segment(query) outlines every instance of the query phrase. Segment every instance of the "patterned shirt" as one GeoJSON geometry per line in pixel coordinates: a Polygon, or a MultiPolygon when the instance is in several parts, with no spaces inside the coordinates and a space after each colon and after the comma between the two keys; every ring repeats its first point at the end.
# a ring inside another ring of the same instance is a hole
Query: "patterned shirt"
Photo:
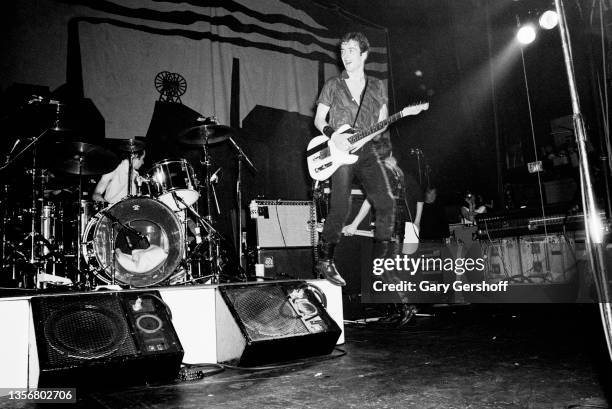
{"type": "MultiPolygon", "coordinates": [[[[359,109],[359,102],[353,98],[345,81],[348,77],[347,71],[343,71],[340,76],[333,77],[326,81],[317,101],[317,104],[322,104],[330,107],[329,114],[329,125],[335,129],[337,129],[344,124],[353,125],[355,118],[359,109]]],[[[357,129],[364,129],[377,123],[382,106],[388,104],[388,99],[387,90],[382,81],[373,77],[367,76],[367,80],[366,90],[357,122],[354,127],[357,129]]]]}

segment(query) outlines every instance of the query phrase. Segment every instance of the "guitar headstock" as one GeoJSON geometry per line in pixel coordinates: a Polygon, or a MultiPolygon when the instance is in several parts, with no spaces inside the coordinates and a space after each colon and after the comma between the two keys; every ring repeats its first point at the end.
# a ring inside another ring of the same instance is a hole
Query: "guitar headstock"
{"type": "Polygon", "coordinates": [[[411,115],[416,115],[423,111],[427,110],[429,107],[429,102],[423,102],[425,103],[420,103],[408,106],[402,109],[401,113],[402,117],[408,116],[411,115]]]}

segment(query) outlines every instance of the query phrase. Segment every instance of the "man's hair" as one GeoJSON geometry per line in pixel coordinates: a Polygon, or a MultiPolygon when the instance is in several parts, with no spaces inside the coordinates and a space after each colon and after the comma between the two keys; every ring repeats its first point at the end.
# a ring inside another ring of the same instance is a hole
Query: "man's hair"
{"type": "Polygon", "coordinates": [[[361,53],[368,52],[370,47],[369,42],[365,35],[361,32],[348,32],[341,38],[340,45],[347,42],[352,40],[356,41],[359,45],[360,51],[361,53]]]}
{"type": "MultiPolygon", "coordinates": [[[[135,151],[133,154],[133,158],[135,159],[141,159],[146,152],[146,149],[143,149],[139,151],[135,151]]],[[[126,151],[125,156],[128,160],[130,157],[130,153],[126,151]]]]}

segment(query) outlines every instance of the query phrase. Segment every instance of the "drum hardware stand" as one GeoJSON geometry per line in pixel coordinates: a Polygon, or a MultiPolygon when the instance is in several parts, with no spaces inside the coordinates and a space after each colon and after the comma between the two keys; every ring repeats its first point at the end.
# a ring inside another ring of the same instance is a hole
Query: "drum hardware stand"
{"type": "Polygon", "coordinates": [[[190,209],[192,213],[196,215],[197,220],[202,223],[208,233],[207,239],[208,245],[208,262],[212,276],[212,283],[218,283],[218,277],[219,273],[217,268],[218,260],[217,248],[215,248],[214,241],[211,234],[212,224],[214,220],[212,214],[211,179],[210,169],[212,165],[210,154],[208,147],[208,136],[206,136],[203,146],[203,159],[201,163],[204,167],[204,184],[206,196],[207,215],[202,217],[190,207],[177,195],[173,193],[173,197],[180,202],[186,207],[190,209]],[[203,221],[205,219],[209,226],[206,226],[203,221]]]}
{"type": "Polygon", "coordinates": [[[77,265],[77,274],[75,278],[76,283],[81,283],[81,261],[82,239],[82,226],[81,228],[83,214],[83,210],[81,205],[82,201],[82,178],[83,156],[79,156],[79,170],[78,174],[79,178],[78,195],[78,201],[77,230],[77,247],[76,251],[77,265]]]}
{"type": "Polygon", "coordinates": [[[112,226],[110,237],[110,248],[112,252],[111,264],[110,269],[111,267],[111,285],[116,285],[116,270],[115,266],[116,262],[115,241],[115,227],[116,223],[113,223],[112,226]]]}
{"type": "MultiPolygon", "coordinates": [[[[183,216],[183,220],[182,220],[184,236],[185,237],[184,250],[185,257],[183,261],[186,274],[186,282],[191,281],[193,278],[190,261],[189,257],[187,257],[189,250],[187,236],[188,229],[188,225],[187,208],[180,211],[183,216]]],[[[179,196],[174,194],[173,196],[179,196]]],[[[176,202],[176,197],[174,199],[176,202]]],[[[197,245],[196,248],[197,250],[197,245]]]]}
{"type": "MultiPolygon", "coordinates": [[[[28,263],[32,265],[35,269],[35,284],[37,288],[39,286],[38,279],[38,275],[40,267],[37,264],[38,260],[35,259],[35,250],[37,234],[36,235],[37,209],[36,184],[36,177],[37,173],[36,168],[36,155],[37,151],[35,145],[47,134],[50,129],[45,129],[41,134],[33,138],[29,143],[13,156],[9,153],[6,163],[0,167],[0,172],[13,164],[28,151],[32,148],[33,153],[32,158],[33,167],[32,170],[32,197],[30,243],[30,251],[28,263]]],[[[12,153],[17,146],[17,142],[11,151],[12,153]]]]}
{"type": "MultiPolygon", "coordinates": [[[[198,277],[196,280],[211,279],[211,283],[216,284],[220,282],[221,269],[219,263],[220,244],[219,246],[220,237],[219,233],[214,228],[206,216],[201,216],[193,207],[189,205],[179,196],[173,192],[172,194],[175,200],[180,203],[193,214],[198,222],[204,227],[207,232],[206,240],[207,240],[209,248],[208,260],[211,274],[202,277],[198,277]]],[[[201,243],[195,247],[194,252],[198,249],[201,243]]],[[[195,282],[195,279],[190,280],[195,282]]]]}
{"type": "MultiPolygon", "coordinates": [[[[211,159],[208,147],[208,137],[206,137],[206,141],[203,145],[203,159],[201,163],[204,167],[204,178],[205,182],[204,184],[206,192],[206,199],[207,213],[208,213],[205,217],[211,223],[213,222],[212,211],[211,184],[210,180],[211,176],[210,173],[210,169],[212,165],[211,159]]],[[[176,195],[172,194],[174,195],[176,201],[176,195]]]]}
{"type": "Polygon", "coordinates": [[[129,162],[128,169],[128,180],[127,193],[128,197],[132,197],[132,185],[133,165],[133,154],[134,153],[130,152],[129,162]]]}
{"type": "Polygon", "coordinates": [[[236,184],[237,206],[238,231],[236,249],[237,247],[240,267],[245,268],[243,259],[242,234],[242,185],[241,181],[242,175],[242,162],[245,161],[254,172],[258,172],[257,168],[231,136],[230,135],[229,141],[237,152],[237,180],[236,184]]]}

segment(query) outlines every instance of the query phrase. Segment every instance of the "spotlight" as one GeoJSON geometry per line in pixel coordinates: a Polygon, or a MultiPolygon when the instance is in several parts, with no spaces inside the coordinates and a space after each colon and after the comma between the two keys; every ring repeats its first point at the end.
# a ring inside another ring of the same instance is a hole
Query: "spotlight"
{"type": "Polygon", "coordinates": [[[553,28],[557,26],[558,22],[558,16],[556,12],[551,10],[548,10],[543,13],[539,19],[539,25],[543,28],[548,30],[553,28]]]}
{"type": "Polygon", "coordinates": [[[522,44],[529,44],[533,42],[535,40],[536,36],[536,31],[533,25],[529,24],[521,27],[518,31],[516,35],[517,40],[522,44]]]}

